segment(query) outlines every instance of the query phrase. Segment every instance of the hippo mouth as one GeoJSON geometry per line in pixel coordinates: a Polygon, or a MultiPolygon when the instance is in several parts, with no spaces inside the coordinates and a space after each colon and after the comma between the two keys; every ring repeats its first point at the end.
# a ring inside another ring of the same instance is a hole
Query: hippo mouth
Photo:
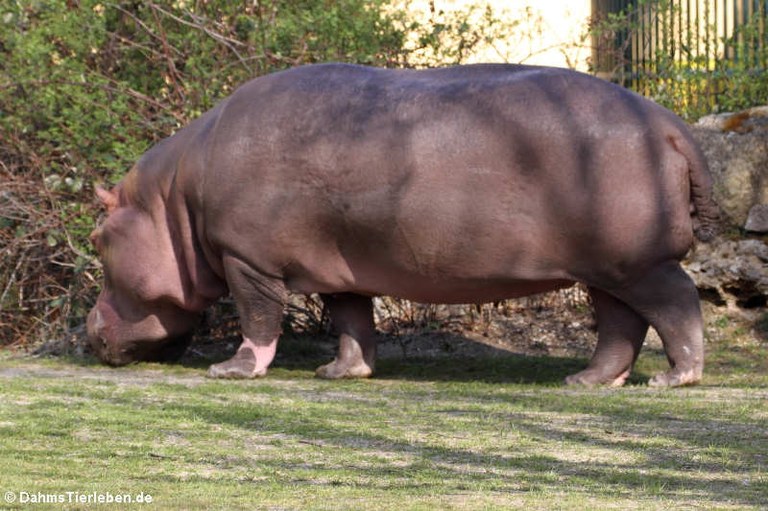
{"type": "Polygon", "coordinates": [[[105,363],[112,366],[121,366],[136,362],[153,362],[170,363],[178,361],[182,356],[191,342],[193,335],[189,333],[181,336],[171,337],[161,341],[154,340],[148,341],[125,341],[120,343],[119,347],[112,345],[102,337],[93,337],[89,339],[90,344],[98,358],[105,363]]]}
{"type": "Polygon", "coordinates": [[[88,341],[96,356],[103,362],[112,366],[121,366],[136,362],[175,362],[182,356],[191,342],[193,337],[192,331],[177,335],[160,338],[122,340],[118,339],[110,339],[106,334],[109,329],[105,327],[101,313],[95,308],[88,317],[88,341]]]}

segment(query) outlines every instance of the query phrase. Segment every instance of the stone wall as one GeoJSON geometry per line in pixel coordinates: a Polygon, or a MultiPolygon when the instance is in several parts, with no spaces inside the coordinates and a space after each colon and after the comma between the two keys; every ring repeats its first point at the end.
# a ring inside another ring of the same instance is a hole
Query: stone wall
{"type": "Polygon", "coordinates": [[[721,114],[704,117],[699,122],[692,126],[692,130],[707,158],[715,183],[715,197],[726,216],[726,221],[733,226],[745,228],[751,210],[755,216],[749,227],[758,232],[768,232],[768,226],[763,222],[759,222],[761,213],[768,205],[768,105],[733,114],[721,114]]]}
{"type": "Polygon", "coordinates": [[[732,308],[765,310],[768,293],[768,184],[768,106],[755,108],[739,113],[707,116],[692,126],[692,130],[707,158],[714,180],[714,196],[724,213],[725,235],[710,244],[698,243],[683,264],[695,281],[703,298],[719,305],[726,305],[732,308]]]}

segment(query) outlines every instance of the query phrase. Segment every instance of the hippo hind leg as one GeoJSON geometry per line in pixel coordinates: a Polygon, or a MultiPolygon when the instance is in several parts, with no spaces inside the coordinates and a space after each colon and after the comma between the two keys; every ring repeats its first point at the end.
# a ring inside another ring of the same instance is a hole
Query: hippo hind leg
{"type": "Polygon", "coordinates": [[[339,335],[339,348],[337,357],[331,362],[318,368],[315,374],[321,378],[329,379],[352,378],[365,378],[371,376],[374,370],[376,351],[375,329],[373,319],[372,298],[359,295],[346,293],[332,295],[328,294],[321,295],[322,299],[328,310],[332,322],[339,335]]]}
{"type": "Polygon", "coordinates": [[[644,341],[648,328],[648,323],[640,315],[618,299],[599,289],[590,286],[589,291],[595,310],[597,318],[598,339],[596,348],[588,367],[584,370],[566,378],[565,383],[571,385],[599,385],[620,386],[624,384],[630,373],[644,341]]]}
{"type": "Polygon", "coordinates": [[[698,293],[694,283],[681,267],[677,261],[669,261],[651,269],[639,279],[632,284],[609,290],[612,294],[630,306],[655,328],[661,338],[671,369],[653,377],[649,382],[649,386],[680,386],[697,384],[701,379],[703,371],[703,324],[698,293]]]}

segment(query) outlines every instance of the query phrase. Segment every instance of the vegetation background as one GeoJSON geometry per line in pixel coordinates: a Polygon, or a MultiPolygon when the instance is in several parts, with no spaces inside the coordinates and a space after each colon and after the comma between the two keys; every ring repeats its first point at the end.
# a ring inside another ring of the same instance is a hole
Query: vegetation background
{"type": "Polygon", "coordinates": [[[208,109],[242,83],[255,76],[310,62],[341,61],[389,67],[411,66],[410,57],[418,50],[420,63],[459,63],[478,41],[498,36],[501,23],[490,11],[483,13],[483,23],[471,28],[461,16],[420,24],[386,8],[384,0],[318,0],[241,2],[221,1],[160,1],[156,2],[44,1],[7,2],[0,10],[0,256],[0,345],[25,345],[58,336],[81,323],[96,294],[99,266],[86,239],[101,214],[92,197],[95,183],[116,183],[143,151],[208,109]]]}
{"type": "MultiPolygon", "coordinates": [[[[0,348],[0,461],[2,509],[26,509],[19,492],[58,494],[68,491],[152,494],[157,509],[626,509],[764,509],[768,496],[767,462],[768,370],[764,341],[720,311],[708,335],[707,385],[671,392],[633,385],[621,390],[563,388],[561,376],[584,367],[581,360],[552,356],[540,329],[531,337],[547,357],[416,357],[378,364],[376,380],[329,382],[313,378],[313,368],[333,356],[300,338],[286,335],[268,379],[259,381],[206,381],[195,364],[164,366],[145,364],[110,370],[83,359],[31,359],[0,348]]],[[[481,2],[455,13],[435,12],[428,21],[413,20],[383,0],[154,0],[5,0],[0,3],[0,347],[30,348],[79,330],[99,288],[100,269],[86,238],[101,214],[92,196],[95,183],[116,183],[145,149],[190,121],[251,77],[303,63],[333,60],[396,67],[463,63],[475,47],[536,27],[535,19],[504,21],[481,2]]],[[[768,76],[722,63],[729,109],[768,102],[768,76]]],[[[394,300],[381,302],[380,328],[407,335],[410,323],[430,328],[445,318],[437,309],[394,300]]],[[[691,119],[700,114],[682,94],[697,88],[669,86],[700,76],[665,59],[654,72],[668,73],[652,96],[691,119]]],[[[488,328],[489,307],[466,309],[449,344],[434,343],[442,353],[461,345],[475,350],[473,327],[488,328]]],[[[580,44],[637,29],[637,13],[628,11],[593,22],[580,44]]],[[[312,298],[288,308],[287,318],[298,331],[321,328],[323,311],[312,298]]],[[[641,382],[668,365],[661,348],[644,349],[631,383],[641,382]]],[[[198,335],[224,337],[238,328],[231,311],[222,310],[222,322],[198,335]]],[[[503,313],[539,329],[509,301],[498,306],[503,313]]],[[[584,295],[577,287],[563,298],[582,314],[584,295]]],[[[42,505],[37,508],[85,509],[94,505],[42,505]]],[[[585,328],[569,320],[566,338],[585,328]]],[[[402,351],[416,352],[401,335],[402,351]]]]}
{"type": "MultiPolygon", "coordinates": [[[[451,13],[436,11],[427,21],[416,21],[384,0],[271,0],[233,2],[222,0],[99,1],[95,0],[14,0],[0,5],[0,272],[0,346],[30,346],[82,327],[85,315],[97,295],[100,267],[86,239],[101,214],[93,198],[94,184],[114,184],[149,146],[183,126],[251,77],[310,62],[341,61],[391,67],[409,67],[463,63],[476,46],[520,36],[522,30],[536,31],[536,17],[505,22],[483,1],[451,13]]],[[[722,75],[733,82],[728,106],[739,107],[768,102],[768,80],[737,66],[722,75]]],[[[604,41],[618,32],[637,29],[637,15],[627,11],[594,21],[579,44],[588,44],[592,36],[604,41]]],[[[662,59],[669,79],[659,82],[657,99],[691,117],[676,89],[663,84],[679,83],[681,70],[662,59]]],[[[415,317],[410,306],[396,304],[388,309],[405,320],[415,317]]],[[[310,303],[301,310],[317,316],[320,311],[310,303]]],[[[753,34],[765,26],[763,22],[747,28],[753,34]]],[[[668,6],[668,1],[652,0],[668,6]]]]}

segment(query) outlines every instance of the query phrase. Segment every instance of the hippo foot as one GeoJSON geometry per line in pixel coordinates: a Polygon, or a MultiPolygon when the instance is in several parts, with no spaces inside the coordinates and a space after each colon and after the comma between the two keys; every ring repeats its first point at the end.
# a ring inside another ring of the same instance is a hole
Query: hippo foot
{"type": "Polygon", "coordinates": [[[624,371],[618,376],[614,378],[610,377],[606,377],[599,371],[589,368],[577,373],[569,376],[565,378],[565,384],[568,385],[594,386],[603,385],[611,387],[620,387],[624,385],[630,374],[629,370],[624,371]]]}
{"type": "Polygon", "coordinates": [[[359,361],[355,363],[345,363],[336,358],[333,361],[316,369],[316,376],[325,379],[343,379],[366,378],[370,377],[373,373],[373,368],[363,361],[359,361]]]}
{"type": "Polygon", "coordinates": [[[258,368],[255,354],[250,349],[241,349],[231,358],[221,363],[210,365],[206,376],[210,378],[233,379],[251,379],[264,376],[266,375],[266,368],[258,368]]]}
{"type": "Polygon", "coordinates": [[[648,383],[649,387],[673,387],[697,385],[701,380],[702,370],[690,369],[683,369],[675,368],[666,372],[658,374],[650,379],[648,383]]]}

